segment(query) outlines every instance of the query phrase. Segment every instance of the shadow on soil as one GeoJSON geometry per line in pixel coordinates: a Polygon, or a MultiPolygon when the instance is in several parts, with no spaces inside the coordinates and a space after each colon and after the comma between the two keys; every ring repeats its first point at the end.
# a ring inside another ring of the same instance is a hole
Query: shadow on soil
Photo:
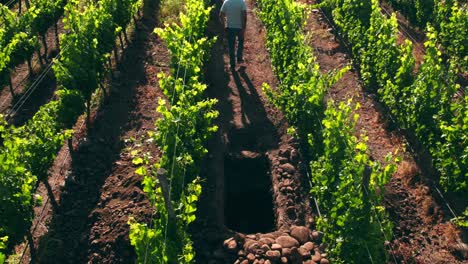
{"type": "MultiPolygon", "coordinates": [[[[71,171],[69,171],[67,181],[61,196],[57,211],[53,217],[50,225],[49,232],[40,239],[36,255],[36,263],[86,263],[89,249],[94,246],[89,240],[90,226],[94,220],[89,218],[90,212],[95,208],[100,196],[100,190],[103,184],[112,171],[114,162],[118,159],[122,146],[120,136],[126,131],[128,124],[132,119],[131,113],[135,106],[136,87],[141,83],[146,83],[144,65],[145,47],[145,41],[150,37],[157,23],[156,14],[160,3],[145,4],[144,13],[130,44],[125,51],[118,69],[121,73],[119,80],[111,83],[109,95],[104,101],[102,106],[95,115],[93,123],[87,138],[83,140],[73,155],[71,171]]],[[[135,256],[131,248],[132,255],[126,258],[127,263],[133,263],[135,256]]]]}
{"type": "Polygon", "coordinates": [[[243,129],[231,132],[230,137],[230,150],[233,151],[249,150],[256,151],[265,151],[269,149],[277,148],[279,138],[277,130],[271,121],[269,120],[262,102],[258,93],[246,71],[246,67],[242,66],[237,72],[233,70],[232,75],[238,91],[241,103],[242,121],[243,129]]]}
{"type": "Polygon", "coordinates": [[[27,84],[28,89],[23,89],[25,90],[16,95],[12,102],[12,106],[13,106],[11,118],[9,121],[12,124],[16,126],[22,126],[36,114],[40,107],[49,102],[53,97],[57,86],[55,78],[53,72],[50,72],[41,79],[37,76],[33,77],[36,78],[32,82],[27,84]]]}

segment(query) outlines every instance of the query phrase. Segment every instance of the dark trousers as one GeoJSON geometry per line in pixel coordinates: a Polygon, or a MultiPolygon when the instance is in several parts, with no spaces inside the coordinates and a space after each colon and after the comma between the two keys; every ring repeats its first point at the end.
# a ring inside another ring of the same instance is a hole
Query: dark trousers
{"type": "Polygon", "coordinates": [[[227,30],[228,44],[229,48],[230,62],[231,66],[235,67],[235,60],[236,56],[235,51],[235,47],[236,37],[238,38],[237,57],[238,60],[241,60],[243,57],[244,40],[244,36],[242,35],[241,34],[241,29],[233,28],[228,28],[227,30]]]}

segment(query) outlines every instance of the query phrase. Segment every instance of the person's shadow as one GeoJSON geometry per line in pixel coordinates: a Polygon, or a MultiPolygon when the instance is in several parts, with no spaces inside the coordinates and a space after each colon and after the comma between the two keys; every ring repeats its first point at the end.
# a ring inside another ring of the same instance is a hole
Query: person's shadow
{"type": "Polygon", "coordinates": [[[255,87],[246,71],[246,66],[241,66],[238,71],[231,70],[232,76],[238,90],[241,103],[242,123],[246,129],[246,135],[243,135],[250,141],[254,148],[258,147],[258,150],[265,150],[273,148],[277,146],[278,138],[277,130],[268,117],[260,97],[255,87]]]}

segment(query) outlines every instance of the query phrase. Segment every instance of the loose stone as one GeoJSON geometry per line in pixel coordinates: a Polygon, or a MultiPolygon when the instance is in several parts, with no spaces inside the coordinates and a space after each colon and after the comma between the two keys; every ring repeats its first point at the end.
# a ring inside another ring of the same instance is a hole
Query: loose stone
{"type": "Polygon", "coordinates": [[[316,255],[312,256],[312,261],[316,262],[320,262],[321,258],[321,256],[319,255],[316,255]]]}
{"type": "Polygon", "coordinates": [[[315,245],[313,244],[315,243],[308,241],[310,242],[306,242],[303,246],[305,248],[310,251],[311,251],[313,250],[315,245]]]}
{"type": "Polygon", "coordinates": [[[263,244],[261,247],[261,251],[262,250],[265,252],[269,250],[270,250],[270,248],[267,244],[263,244]]]}
{"type": "Polygon", "coordinates": [[[291,249],[289,248],[282,248],[282,256],[286,257],[290,257],[291,255],[291,249]]]}
{"type": "Polygon", "coordinates": [[[226,247],[227,249],[227,245],[230,244],[228,243],[234,240],[234,238],[230,238],[225,240],[224,240],[223,244],[225,248],[226,247]]]}
{"type": "Polygon", "coordinates": [[[264,244],[271,245],[276,241],[272,238],[268,237],[263,237],[259,239],[259,243],[264,244]]]}
{"type": "Polygon", "coordinates": [[[275,240],[277,244],[279,244],[284,248],[297,247],[299,246],[299,242],[294,238],[290,236],[286,236],[284,235],[279,237],[275,240]]]}
{"type": "Polygon", "coordinates": [[[270,260],[274,262],[280,259],[281,255],[282,254],[278,251],[274,250],[271,250],[266,252],[266,257],[270,260]]]}
{"type": "Polygon", "coordinates": [[[259,248],[260,247],[258,242],[254,240],[247,240],[245,244],[244,245],[244,249],[248,252],[253,252],[259,248]]]}
{"type": "Polygon", "coordinates": [[[291,149],[290,160],[295,163],[298,161],[299,157],[297,152],[294,148],[292,151],[291,149]]]}
{"type": "Polygon", "coordinates": [[[323,236],[323,232],[315,231],[312,232],[312,237],[314,241],[318,241],[319,242],[323,236]]]}
{"type": "Polygon", "coordinates": [[[303,258],[309,258],[311,256],[311,252],[306,248],[302,246],[299,248],[299,252],[303,258]]]}
{"type": "Polygon", "coordinates": [[[283,164],[279,167],[283,169],[283,171],[284,171],[290,174],[294,174],[295,170],[294,166],[293,165],[289,163],[284,163],[286,164],[283,164]]]}
{"type": "Polygon", "coordinates": [[[247,255],[247,259],[249,262],[253,262],[256,258],[254,254],[250,253],[247,255]]]}
{"type": "Polygon", "coordinates": [[[227,247],[228,252],[233,253],[235,253],[237,250],[238,249],[236,241],[233,238],[232,240],[228,242],[227,247]]]}
{"type": "Polygon", "coordinates": [[[291,236],[298,240],[301,244],[303,244],[307,242],[309,238],[309,230],[307,227],[301,226],[292,226],[291,229],[291,236]]]}
{"type": "Polygon", "coordinates": [[[289,157],[290,153],[290,149],[288,148],[284,148],[279,150],[279,155],[283,157],[289,157]]]}
{"type": "Polygon", "coordinates": [[[281,250],[282,248],[283,247],[279,244],[276,243],[272,244],[271,249],[274,250],[281,250]]]}

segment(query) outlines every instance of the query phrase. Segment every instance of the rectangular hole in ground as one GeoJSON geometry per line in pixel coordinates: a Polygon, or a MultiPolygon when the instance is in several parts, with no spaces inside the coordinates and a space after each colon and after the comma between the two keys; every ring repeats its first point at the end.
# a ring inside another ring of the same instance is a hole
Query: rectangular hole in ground
{"type": "Polygon", "coordinates": [[[265,233],[274,230],[274,217],[272,196],[271,189],[271,178],[269,175],[269,165],[267,160],[264,156],[256,157],[231,157],[227,156],[225,159],[225,206],[224,210],[226,227],[239,232],[248,233],[265,233]]]}

